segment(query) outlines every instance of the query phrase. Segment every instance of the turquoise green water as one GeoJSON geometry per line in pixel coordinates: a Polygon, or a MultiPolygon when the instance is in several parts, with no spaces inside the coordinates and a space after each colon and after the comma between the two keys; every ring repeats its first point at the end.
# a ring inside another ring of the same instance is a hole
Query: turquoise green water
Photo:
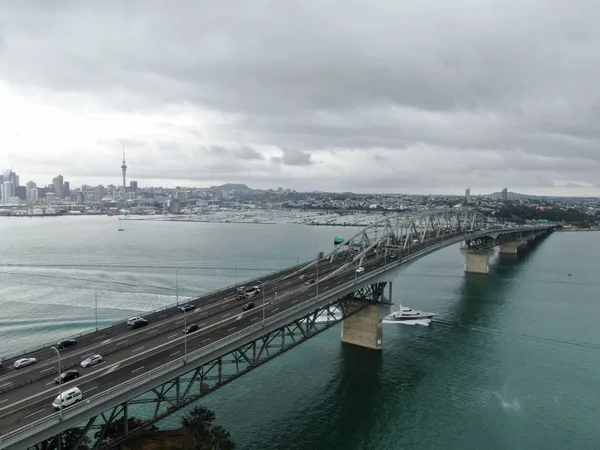
{"type": "MultiPolygon", "coordinates": [[[[242,449],[496,449],[591,449],[600,447],[598,391],[600,387],[600,349],[598,285],[600,235],[595,233],[555,233],[530,253],[510,258],[494,258],[489,277],[463,275],[463,258],[454,246],[422,259],[399,274],[394,283],[394,299],[412,307],[440,313],[439,319],[426,326],[385,325],[383,350],[380,354],[339,344],[340,327],[336,327],[207,397],[204,403],[215,410],[220,423],[228,428],[242,449]]],[[[324,227],[194,224],[133,222],[120,234],[114,218],[54,218],[37,220],[7,219],[0,221],[0,233],[6,237],[0,256],[0,335],[4,352],[82,330],[94,324],[93,295],[97,289],[100,300],[99,317],[104,323],[120,319],[134,312],[174,301],[175,268],[180,265],[179,284],[183,294],[210,290],[243,278],[295,263],[331,246],[334,235],[348,236],[351,230],[324,227]]]]}

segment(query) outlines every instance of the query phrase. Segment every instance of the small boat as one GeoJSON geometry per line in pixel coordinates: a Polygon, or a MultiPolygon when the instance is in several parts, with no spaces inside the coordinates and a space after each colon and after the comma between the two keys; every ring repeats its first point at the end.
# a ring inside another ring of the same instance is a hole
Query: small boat
{"type": "Polygon", "coordinates": [[[438,314],[419,311],[413,309],[408,307],[400,307],[400,311],[395,311],[385,318],[387,320],[398,321],[419,320],[426,319],[430,319],[438,314]]]}
{"type": "Polygon", "coordinates": [[[118,231],[124,231],[124,228],[119,228],[118,231]]]}

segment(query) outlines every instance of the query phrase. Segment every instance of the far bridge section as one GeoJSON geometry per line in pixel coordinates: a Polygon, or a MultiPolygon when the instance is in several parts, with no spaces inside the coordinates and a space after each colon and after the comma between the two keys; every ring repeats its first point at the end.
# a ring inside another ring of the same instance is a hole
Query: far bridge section
{"type": "Polygon", "coordinates": [[[63,362],[68,367],[78,366],[82,358],[95,353],[103,355],[105,362],[91,370],[81,369],[81,378],[66,385],[65,389],[76,385],[83,392],[84,400],[55,413],[49,405],[59,393],[52,380],[57,375],[56,358],[49,346],[38,351],[48,355],[36,365],[10,372],[0,372],[0,449],[76,449],[87,438],[94,449],[114,448],[122,442],[215,390],[342,321],[342,342],[380,351],[383,344],[381,318],[388,314],[392,299],[392,283],[398,270],[431,253],[448,246],[463,243],[461,250],[466,256],[465,271],[488,274],[490,253],[497,246],[508,252],[551,233],[553,225],[506,228],[488,223],[483,215],[471,210],[432,210],[415,215],[391,215],[371,225],[342,243],[338,242],[329,253],[321,253],[314,261],[247,284],[262,286],[261,292],[252,298],[255,307],[243,310],[232,289],[229,298],[209,303],[201,298],[191,301],[197,307],[193,312],[171,311],[141,330],[116,332],[109,343],[101,337],[107,330],[100,330],[72,351],[64,351],[63,362]],[[199,330],[189,335],[182,333],[184,325],[199,324],[199,330]],[[117,426],[123,435],[117,438],[109,431],[117,426]],[[132,415],[140,421],[130,424],[132,415]]]}

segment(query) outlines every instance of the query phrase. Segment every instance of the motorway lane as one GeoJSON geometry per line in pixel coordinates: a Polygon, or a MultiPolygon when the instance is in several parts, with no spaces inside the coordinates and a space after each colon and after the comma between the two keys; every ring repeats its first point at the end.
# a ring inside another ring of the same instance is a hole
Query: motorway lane
{"type": "MultiPolygon", "coordinates": [[[[127,341],[139,339],[147,335],[149,339],[152,334],[162,335],[175,325],[183,321],[183,312],[177,308],[173,308],[145,316],[150,322],[148,326],[134,331],[124,323],[106,330],[79,338],[76,346],[61,350],[61,369],[65,369],[74,364],[79,362],[76,357],[87,356],[96,353],[102,354],[108,350],[112,349],[117,342],[127,344],[127,341]],[[152,321],[152,316],[156,316],[157,322],[152,321]]],[[[11,366],[15,359],[3,361],[3,367],[0,371],[0,392],[30,379],[38,377],[46,371],[53,375],[57,374],[57,358],[55,352],[49,348],[25,355],[29,357],[35,357],[39,359],[37,364],[21,369],[15,369],[11,366]]],[[[224,298],[221,302],[209,304],[203,308],[199,308],[187,314],[201,314],[218,312],[219,310],[243,305],[245,301],[235,299],[236,290],[232,289],[228,291],[230,298],[224,298]]],[[[265,284],[265,298],[271,296],[277,288],[279,297],[286,294],[289,290],[304,284],[296,276],[278,284],[274,276],[274,281],[265,284]]],[[[324,273],[329,273],[337,268],[338,264],[325,263],[328,267],[320,269],[324,273]]],[[[251,300],[256,304],[262,303],[262,293],[251,300]]],[[[307,278],[316,274],[316,269],[307,271],[307,278]]],[[[219,296],[215,295],[208,298],[214,298],[219,296]]],[[[198,304],[198,302],[189,302],[193,304],[198,304]]],[[[224,315],[230,314],[225,311],[224,315]]],[[[205,304],[206,299],[202,299],[205,304]]]]}
{"type": "MultiPolygon", "coordinates": [[[[184,328],[184,319],[183,314],[180,310],[175,325],[180,325],[177,329],[159,336],[153,336],[165,325],[161,322],[154,330],[148,326],[124,336],[106,341],[91,348],[83,348],[64,353],[61,362],[61,367],[63,371],[70,366],[76,365],[82,376],[87,371],[92,369],[84,369],[79,367],[80,361],[94,353],[103,353],[119,344],[124,344],[131,339],[139,339],[147,335],[146,340],[131,347],[120,350],[105,357],[106,362],[113,362],[137,352],[142,356],[143,350],[156,347],[170,340],[177,340],[178,332],[184,328]]],[[[54,385],[53,379],[57,371],[57,360],[55,356],[48,364],[39,364],[12,372],[22,376],[27,371],[36,376],[45,375],[43,379],[34,381],[27,385],[0,394],[0,409],[4,410],[16,402],[42,389],[48,389],[48,386],[54,385]]],[[[204,318],[207,313],[206,310],[198,309],[187,314],[187,325],[198,324],[203,330],[188,336],[194,336],[201,332],[206,332],[206,328],[219,321],[226,319],[231,316],[232,320],[242,312],[240,310],[230,311],[204,318]]],[[[300,295],[306,295],[306,289],[311,287],[304,287],[304,280],[291,280],[285,284],[300,288],[300,295]]],[[[262,316],[262,295],[258,295],[254,301],[257,306],[253,311],[258,311],[262,316]]],[[[282,307],[278,305],[281,301],[277,301],[264,295],[268,305],[277,302],[278,306],[272,306],[277,313],[282,307]]],[[[241,307],[245,302],[234,301],[241,307]]],[[[283,295],[279,295],[279,299],[286,299],[283,295]]],[[[326,271],[335,270],[334,266],[326,271]]],[[[0,384],[7,383],[5,378],[0,384]]],[[[289,288],[283,291],[287,294],[289,288]]]]}
{"type": "MultiPolygon", "coordinates": [[[[124,319],[123,323],[78,337],[77,347],[97,344],[97,340],[113,338],[117,335],[130,333],[130,327],[126,324],[124,319]]],[[[236,289],[232,288],[216,292],[209,295],[191,299],[189,303],[193,304],[197,307],[203,307],[218,299],[227,300],[232,300],[236,293],[236,289]]],[[[35,357],[39,360],[52,358],[52,356],[48,356],[48,352],[54,352],[49,348],[56,343],[49,343],[46,348],[34,351],[13,359],[2,360],[2,368],[0,368],[0,375],[4,372],[8,366],[12,366],[15,360],[24,357],[35,357]]],[[[156,321],[171,318],[181,313],[181,312],[177,307],[157,311],[146,315],[140,314],[152,323],[156,321]]],[[[295,269],[286,269],[280,273],[269,276],[262,279],[266,285],[282,277],[293,273],[295,269]]],[[[253,285],[255,280],[250,280],[245,285],[253,285]]]]}
{"type": "MultiPolygon", "coordinates": [[[[179,337],[173,336],[171,341],[154,343],[136,355],[123,351],[119,358],[106,359],[103,364],[87,369],[80,369],[81,378],[62,385],[64,389],[77,385],[84,394],[94,395],[100,387],[106,389],[115,386],[140,373],[156,368],[170,361],[180,360],[183,355],[183,335],[179,337]]],[[[40,381],[7,393],[9,397],[0,399],[0,433],[5,433],[16,428],[21,420],[36,420],[54,412],[50,405],[59,392],[58,386],[51,381],[47,383],[40,381]],[[2,403],[10,406],[2,407],[2,403]]],[[[193,351],[226,336],[249,326],[262,319],[262,308],[257,307],[249,311],[236,313],[231,319],[210,318],[215,321],[221,319],[216,327],[210,328],[210,324],[197,332],[188,335],[188,351],[193,351]]],[[[295,305],[298,301],[307,299],[307,289],[301,289],[294,294],[268,306],[265,311],[267,318],[295,305]]]]}

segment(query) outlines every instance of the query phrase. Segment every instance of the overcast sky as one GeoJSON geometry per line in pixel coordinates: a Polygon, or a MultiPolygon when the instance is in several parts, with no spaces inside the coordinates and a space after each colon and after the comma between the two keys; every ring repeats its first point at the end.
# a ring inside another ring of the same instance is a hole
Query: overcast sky
{"type": "Polygon", "coordinates": [[[469,186],[473,193],[488,193],[508,187],[510,191],[565,195],[600,195],[600,0],[378,0],[168,1],[2,0],[0,11],[0,167],[11,167],[20,175],[22,184],[31,179],[44,186],[59,173],[73,184],[120,184],[121,146],[125,145],[129,178],[145,186],[207,186],[228,182],[245,183],[252,187],[365,192],[460,193],[469,186]]]}

